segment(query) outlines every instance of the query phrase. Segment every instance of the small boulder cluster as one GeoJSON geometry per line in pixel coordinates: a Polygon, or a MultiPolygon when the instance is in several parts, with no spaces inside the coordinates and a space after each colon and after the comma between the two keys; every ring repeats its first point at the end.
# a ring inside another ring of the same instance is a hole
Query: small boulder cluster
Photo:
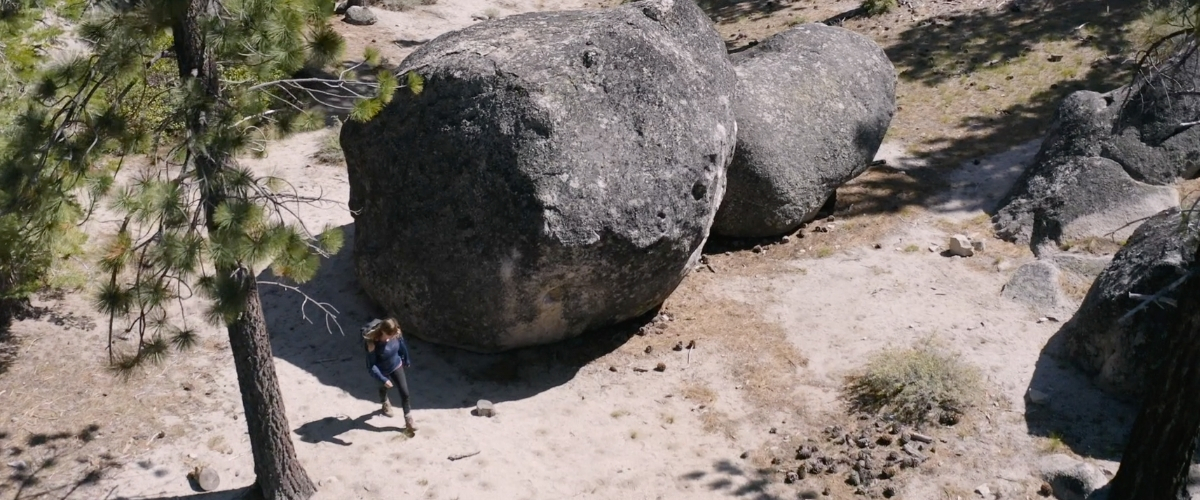
{"type": "Polygon", "coordinates": [[[1107,93],[1078,90],[1063,100],[1034,160],[1002,202],[993,222],[1000,238],[1029,244],[1038,260],[1020,267],[1001,294],[1031,307],[1043,316],[1072,316],[1058,332],[1067,357],[1093,377],[1096,384],[1110,392],[1135,399],[1145,395],[1147,373],[1162,360],[1164,334],[1172,320],[1174,294],[1167,287],[1193,270],[1198,226],[1181,212],[1177,181],[1200,177],[1200,95],[1193,90],[1200,84],[1200,51],[1193,40],[1180,46],[1174,55],[1137,74],[1132,83],[1107,93]],[[1077,283],[1091,283],[1085,295],[1063,293],[1077,283]]]}
{"type": "Polygon", "coordinates": [[[1173,184],[1180,179],[1193,179],[1200,173],[1200,96],[1193,90],[1200,81],[1200,54],[1191,43],[1152,71],[1140,72],[1134,83],[1105,94],[1081,90],[1068,96],[1058,108],[1054,121],[1032,164],[1010,191],[994,219],[999,237],[1028,244],[1040,255],[1072,241],[1095,237],[1127,238],[1135,228],[1133,222],[1179,205],[1179,196],[1173,184]]]}
{"type": "Polygon", "coordinates": [[[346,122],[339,137],[348,165],[356,273],[366,293],[405,326],[405,332],[433,342],[480,352],[494,352],[554,342],[643,315],[661,304],[696,266],[709,234],[743,237],[784,236],[812,218],[838,186],[866,170],[895,113],[895,71],[882,50],[867,38],[844,29],[815,24],[797,26],[731,58],[707,15],[691,0],[643,0],[601,10],[528,13],[487,21],[437,37],[407,57],[396,71],[419,73],[425,81],[422,93],[401,92],[369,122],[346,122]]]}

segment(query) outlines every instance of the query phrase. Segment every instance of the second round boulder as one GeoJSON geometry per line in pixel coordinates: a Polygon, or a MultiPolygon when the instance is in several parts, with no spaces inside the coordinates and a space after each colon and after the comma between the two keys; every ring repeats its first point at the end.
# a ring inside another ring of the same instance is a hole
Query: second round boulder
{"type": "Polygon", "coordinates": [[[864,172],[881,144],[895,111],[896,71],[884,52],[871,39],[842,28],[808,23],[780,33],[749,49],[730,55],[739,79],[733,108],[738,122],[737,148],[729,168],[727,191],[713,226],[713,234],[731,237],[770,237],[788,233],[812,218],[839,186],[864,172]]]}

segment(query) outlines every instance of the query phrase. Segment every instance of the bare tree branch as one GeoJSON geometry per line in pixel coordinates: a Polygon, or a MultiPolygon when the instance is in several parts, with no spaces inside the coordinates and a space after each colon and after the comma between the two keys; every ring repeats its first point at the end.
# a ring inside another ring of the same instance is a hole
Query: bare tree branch
{"type": "Polygon", "coordinates": [[[271,281],[257,281],[261,285],[273,285],[298,294],[302,296],[304,300],[301,305],[301,310],[302,318],[310,324],[314,324],[307,315],[306,306],[311,302],[325,314],[325,325],[328,333],[333,333],[333,326],[336,326],[339,333],[345,336],[345,334],[337,318],[340,313],[332,304],[314,299],[309,295],[298,287],[279,282],[271,281]]]}
{"type": "Polygon", "coordinates": [[[1137,306],[1118,319],[1118,323],[1127,324],[1136,313],[1154,303],[1165,304],[1169,306],[1174,306],[1174,300],[1164,297],[1180,286],[1191,277],[1197,274],[1200,270],[1194,269],[1170,284],[1152,295],[1148,296],[1140,294],[1129,293],[1130,298],[1140,299],[1143,301],[1137,306]]]}

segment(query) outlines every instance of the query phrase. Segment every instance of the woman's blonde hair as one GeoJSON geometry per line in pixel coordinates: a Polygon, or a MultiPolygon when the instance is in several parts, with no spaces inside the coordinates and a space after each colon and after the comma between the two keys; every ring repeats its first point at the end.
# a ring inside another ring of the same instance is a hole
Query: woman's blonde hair
{"type": "Polygon", "coordinates": [[[387,318],[371,329],[363,336],[368,350],[373,351],[375,347],[375,343],[379,341],[384,337],[397,336],[402,336],[401,330],[397,321],[392,318],[387,318]]]}

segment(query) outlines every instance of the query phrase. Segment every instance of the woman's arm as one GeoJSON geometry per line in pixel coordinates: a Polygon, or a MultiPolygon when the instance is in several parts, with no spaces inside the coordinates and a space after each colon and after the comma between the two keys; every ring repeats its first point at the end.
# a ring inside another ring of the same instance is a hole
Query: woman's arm
{"type": "Polygon", "coordinates": [[[368,349],[367,356],[369,369],[372,376],[374,378],[380,382],[386,384],[388,381],[387,377],[381,372],[377,365],[377,360],[378,360],[376,352],[379,349],[373,349],[375,350],[368,349]]]}
{"type": "Polygon", "coordinates": [[[399,353],[402,362],[405,367],[410,367],[411,365],[408,348],[407,349],[406,341],[402,337],[398,338],[399,344],[399,353]]]}

